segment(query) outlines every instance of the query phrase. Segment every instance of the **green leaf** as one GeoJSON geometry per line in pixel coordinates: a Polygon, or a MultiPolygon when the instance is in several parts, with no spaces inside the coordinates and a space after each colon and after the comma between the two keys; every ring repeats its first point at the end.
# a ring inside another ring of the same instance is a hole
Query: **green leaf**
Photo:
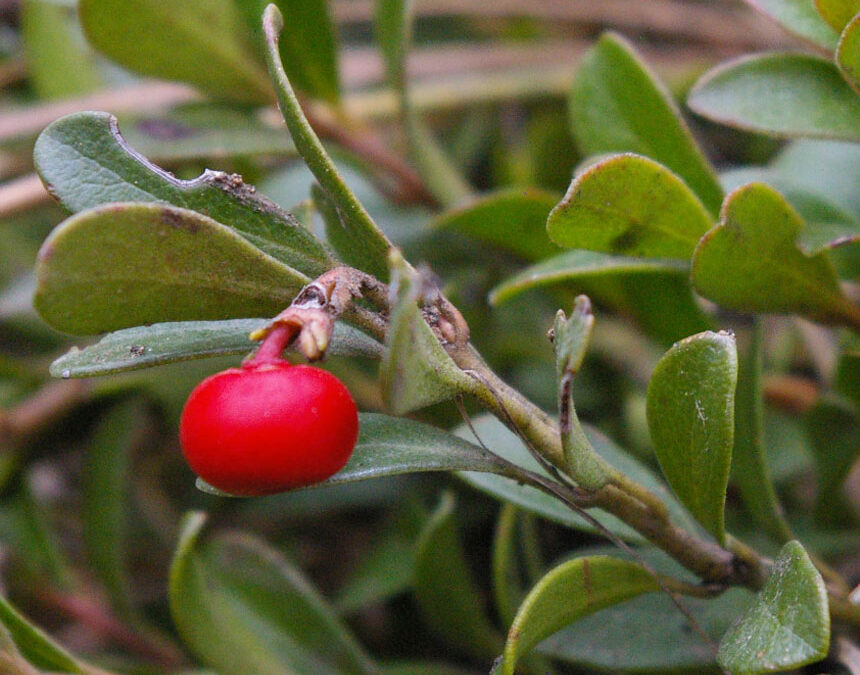
{"type": "Polygon", "coordinates": [[[658,363],[649,384],[647,396],[647,418],[656,456],[662,470],[674,492],[691,513],[721,544],[725,542],[724,509],[734,437],[734,402],[738,364],[734,337],[725,333],[705,332],[682,340],[666,353],[658,363]]]}
{"type": "Polygon", "coordinates": [[[771,475],[764,444],[764,406],[762,386],[762,369],[763,329],[761,321],[756,321],[747,340],[742,341],[742,351],[739,363],[735,411],[735,438],[732,461],[732,480],[739,488],[746,507],[759,527],[781,545],[792,538],[791,530],[785,518],[771,475]]]}
{"type": "MultiPolygon", "coordinates": [[[[336,104],[340,98],[337,37],[326,0],[273,0],[275,4],[286,18],[286,29],[280,40],[279,51],[286,73],[298,89],[308,95],[336,104]]],[[[263,44],[262,36],[261,17],[265,8],[271,0],[238,0],[237,4],[243,12],[254,36],[254,46],[263,44]]]]}
{"type": "Polygon", "coordinates": [[[809,440],[809,446],[815,459],[818,480],[814,514],[817,522],[830,528],[845,528],[857,524],[854,511],[845,495],[845,481],[860,451],[860,429],[854,409],[836,400],[822,400],[806,416],[805,423],[809,440]]]}
{"type": "Polygon", "coordinates": [[[718,212],[723,193],[715,174],[683,120],[677,106],[664,86],[639,58],[631,45],[618,35],[610,33],[604,35],[580,62],[569,97],[569,109],[573,135],[584,155],[596,155],[621,152],[632,152],[650,157],[681,177],[714,216],[718,212]]]}
{"type": "Polygon", "coordinates": [[[392,284],[397,300],[391,312],[386,340],[386,348],[380,366],[380,378],[384,401],[393,414],[400,415],[451,398],[457,394],[473,391],[475,382],[457,366],[441,345],[436,336],[426,322],[418,305],[421,284],[405,268],[401,258],[401,263],[395,263],[394,280],[392,284]]]}
{"type": "Polygon", "coordinates": [[[816,0],[815,4],[807,0],[746,0],[748,4],[779,22],[785,28],[791,32],[825,49],[832,51],[836,46],[838,35],[834,31],[816,10],[815,5],[821,1],[816,0]]]}
{"type": "MultiPolygon", "coordinates": [[[[529,512],[571,528],[595,533],[595,527],[555,498],[503,475],[492,475],[488,473],[465,472],[458,475],[474,487],[502,501],[514,504],[529,512]]],[[[666,486],[652,471],[595,429],[584,424],[588,441],[599,455],[621,473],[638,482],[657,495],[666,505],[673,522],[690,530],[696,530],[697,526],[690,516],[669,491],[666,486]]],[[[539,474],[546,475],[544,471],[523,445],[521,439],[490,414],[473,419],[473,426],[482,442],[495,454],[514,464],[539,474]]],[[[591,511],[591,515],[612,533],[628,541],[640,541],[642,536],[614,517],[602,511],[591,511]]],[[[472,433],[467,429],[461,427],[457,434],[466,436],[472,433]]]]}
{"type": "Polygon", "coordinates": [[[20,14],[20,27],[26,55],[28,82],[41,99],[81,96],[104,86],[91,53],[79,36],[79,28],[76,24],[74,5],[68,6],[56,2],[43,0],[27,0],[21,3],[20,14]]]}
{"type": "Polygon", "coordinates": [[[473,199],[466,204],[444,212],[431,225],[431,229],[453,230],[506,250],[529,260],[539,260],[559,252],[557,247],[548,239],[545,228],[548,215],[558,201],[557,194],[536,188],[506,188],[473,199]]]}
{"type": "Polygon", "coordinates": [[[539,642],[571,623],[592,613],[642,594],[659,590],[659,585],[654,576],[639,564],[606,556],[590,556],[572,560],[562,564],[547,573],[530,592],[522,604],[510,629],[504,651],[504,661],[501,671],[502,675],[513,675],[518,659],[533,649],[539,642]]]}
{"type": "Polygon", "coordinates": [[[162,202],[193,210],[228,225],[261,250],[309,277],[317,277],[336,263],[316,238],[273,202],[255,193],[254,188],[243,183],[240,176],[208,171],[190,181],[179,180],[148,162],[130,147],[120,134],[116,119],[108,113],[84,112],[66,116],[49,125],[38,138],[34,150],[34,162],[49,192],[73,213],[111,202],[162,202]]]}
{"type": "Polygon", "coordinates": [[[797,313],[828,323],[854,321],[858,310],[842,295],[834,269],[824,253],[808,257],[798,249],[797,239],[805,224],[782,196],[766,184],[752,183],[737,189],[727,197],[719,224],[703,237],[694,255],[691,275],[694,288],[705,297],[723,306],[749,312],[780,313],[797,313]]]}
{"type": "Polygon", "coordinates": [[[590,167],[574,180],[564,198],[550,213],[547,223],[548,236],[556,243],[566,248],[581,248],[608,253],[641,257],[689,258],[699,239],[712,226],[712,219],[700,201],[681,179],[665,167],[645,157],[628,154],[610,157],[590,167]]]}
{"type": "Polygon", "coordinates": [[[690,266],[685,262],[668,259],[647,259],[618,256],[586,250],[578,249],[559,254],[527,268],[504,281],[493,289],[489,296],[491,304],[501,304],[522,293],[533,288],[557,283],[572,282],[594,278],[631,277],[642,277],[643,282],[647,283],[650,277],[660,275],[681,276],[686,277],[690,266]]]}
{"type": "Polygon", "coordinates": [[[119,403],[112,408],[96,429],[89,442],[84,473],[84,501],[82,510],[85,539],[90,566],[103,583],[112,601],[112,605],[128,616],[132,606],[129,593],[131,586],[126,570],[126,548],[130,527],[128,510],[129,500],[129,471],[131,454],[147,432],[146,428],[147,418],[143,401],[136,398],[119,403]]]}
{"type": "Polygon", "coordinates": [[[379,45],[385,64],[389,83],[396,89],[405,87],[405,66],[406,56],[411,42],[412,24],[411,0],[376,0],[375,7],[374,35],[379,45]]]}
{"type": "Polygon", "coordinates": [[[742,129],[789,137],[801,136],[859,141],[860,137],[860,98],[846,83],[832,62],[806,54],[776,53],[741,58],[721,65],[705,74],[691,90],[687,103],[696,112],[711,120],[742,129]]]}
{"type": "Polygon", "coordinates": [[[378,227],[354,193],[345,182],[306,118],[283,67],[278,50],[278,41],[283,25],[283,18],[275,5],[269,4],[264,14],[264,30],[266,37],[266,59],[270,74],[274,82],[280,110],[298,151],[320,185],[335,205],[344,227],[352,239],[362,241],[364,250],[372,252],[362,269],[376,276],[383,281],[387,281],[388,268],[383,264],[392,245],[385,235],[378,227]]]}
{"type": "Polygon", "coordinates": [[[79,16],[86,35],[91,44],[122,66],[140,74],[191,84],[213,97],[255,104],[271,102],[272,91],[264,69],[252,55],[250,35],[233,0],[190,0],[179,3],[164,3],[157,0],[140,0],[130,3],[119,0],[79,0],[79,16]]]}
{"type": "MultiPolygon", "coordinates": [[[[51,364],[50,371],[53,377],[75,378],[110,374],[181,361],[218,356],[247,354],[258,345],[248,337],[251,333],[266,325],[269,319],[238,319],[221,321],[169,322],[120,330],[107,335],[98,342],[82,349],[74,348],[51,364]]],[[[338,321],[327,351],[330,355],[380,357],[381,345],[361,331],[338,321]]]]}
{"type": "Polygon", "coordinates": [[[835,60],[843,76],[851,87],[860,95],[860,10],[857,15],[847,25],[841,35],[835,56],[835,60]]]}
{"type": "Polygon", "coordinates": [[[361,413],[359,437],[351,458],[341,470],[326,481],[319,484],[320,487],[399,474],[432,471],[468,471],[510,473],[504,462],[485,450],[450,433],[421,422],[372,413],[361,413]]]}
{"type": "Polygon", "coordinates": [[[45,632],[32,624],[13,607],[4,596],[0,595],[0,623],[5,627],[23,656],[34,665],[40,668],[65,673],[75,673],[85,675],[92,672],[87,666],[76,659],[64,648],[51,639],[45,632]]]}
{"type": "Polygon", "coordinates": [[[44,319],[59,330],[77,334],[92,334],[159,321],[223,319],[237,317],[273,316],[286,306],[307,279],[250,245],[232,230],[199,213],[162,204],[122,203],[101,206],[70,217],[56,228],[41,247],[37,265],[38,288],[33,302],[44,319]]]}
{"type": "Polygon", "coordinates": [[[800,543],[792,540],[782,548],[770,576],[753,604],[742,618],[724,635],[717,657],[718,662],[723,668],[738,674],[784,671],[823,659],[827,654],[830,641],[830,620],[826,590],[823,580],[800,543]]]}
{"type": "Polygon", "coordinates": [[[185,516],[170,572],[169,595],[171,614],[184,643],[199,657],[216,671],[225,675],[244,675],[251,673],[262,675],[370,675],[375,668],[359,645],[297,568],[259,539],[238,533],[221,534],[203,543],[200,536],[206,517],[198,512],[185,516]]]}
{"type": "Polygon", "coordinates": [[[501,651],[503,640],[489,620],[484,607],[484,599],[476,587],[458,536],[456,521],[455,502],[452,493],[446,493],[428,523],[417,545],[415,572],[415,598],[426,623],[432,630],[445,638],[447,646],[477,659],[493,658],[501,651]]]}
{"type": "Polygon", "coordinates": [[[860,1],[856,0],[815,0],[814,5],[820,14],[836,31],[841,32],[851,20],[860,10],[860,1]]]}

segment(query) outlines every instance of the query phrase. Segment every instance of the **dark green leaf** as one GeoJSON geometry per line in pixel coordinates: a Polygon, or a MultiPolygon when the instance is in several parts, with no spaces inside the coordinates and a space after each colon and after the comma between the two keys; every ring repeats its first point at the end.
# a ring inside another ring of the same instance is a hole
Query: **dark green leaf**
{"type": "Polygon", "coordinates": [[[458,667],[435,663],[415,662],[404,662],[400,663],[387,663],[379,666],[379,675],[476,675],[473,671],[465,670],[458,667]]]}
{"type": "Polygon", "coordinates": [[[255,193],[254,188],[243,183],[240,177],[208,170],[195,180],[181,181],[148,162],[128,146],[120,134],[116,119],[108,113],[86,112],[66,116],[49,125],[38,138],[34,151],[35,164],[48,190],[70,211],[77,212],[109,202],[162,202],[197,211],[233,228],[258,248],[309,277],[317,277],[336,263],[317,239],[273,202],[255,193]]]}
{"type": "Polygon", "coordinates": [[[695,518],[721,543],[725,541],[724,520],[724,507],[732,453],[734,429],[734,401],[737,378],[737,354],[733,336],[723,333],[706,332],[688,338],[678,343],[664,355],[656,367],[649,384],[647,398],[647,417],[655,452],[662,470],[674,492],[695,518]]]}
{"type": "Polygon", "coordinates": [[[391,312],[386,340],[386,348],[380,366],[380,377],[384,399],[389,409],[395,414],[400,415],[474,389],[476,383],[458,367],[444,349],[424,318],[418,305],[420,284],[401,260],[395,267],[392,287],[396,289],[397,300],[391,312]]]}
{"type": "Polygon", "coordinates": [[[91,334],[162,321],[202,320],[275,315],[287,305],[306,280],[284,265],[258,250],[230,229],[196,212],[161,204],[127,203],[103,205],[71,217],[55,229],[40,249],[37,268],[38,286],[34,302],[39,313],[53,326],[68,333],[91,334]]]}
{"type": "Polygon", "coordinates": [[[82,513],[89,563],[108,591],[113,606],[127,614],[132,608],[129,593],[131,588],[126,569],[125,553],[130,526],[128,521],[129,485],[129,470],[131,454],[146,432],[147,415],[142,399],[131,399],[115,406],[100,423],[89,442],[84,477],[84,501],[82,513]]]}
{"type": "Polygon", "coordinates": [[[806,425],[810,442],[809,446],[813,453],[817,469],[818,483],[814,514],[817,522],[830,527],[849,527],[857,522],[850,503],[845,496],[845,481],[860,451],[860,425],[852,408],[837,401],[824,400],[820,402],[807,414],[806,425]]]}
{"type": "Polygon", "coordinates": [[[551,570],[530,592],[522,604],[510,629],[504,651],[504,661],[501,671],[504,675],[513,675],[518,659],[529,652],[541,641],[571,623],[592,613],[642,594],[659,590],[659,585],[654,576],[639,564],[606,556],[589,556],[568,561],[551,570]]]}
{"type": "Polygon", "coordinates": [[[859,141],[860,137],[860,97],[845,83],[834,63],[808,54],[777,53],[743,58],[723,64],[705,74],[690,92],[688,104],[694,111],[714,121],[743,129],[790,137],[804,136],[859,141]]]}
{"type": "Polygon", "coordinates": [[[611,157],[595,164],[576,178],[562,201],[551,211],[547,223],[547,230],[552,240],[566,248],[581,248],[622,255],[689,259],[699,239],[712,226],[712,219],[700,201],[681,179],[665,167],[645,157],[627,154],[611,157]]]}
{"type": "Polygon", "coordinates": [[[686,262],[668,259],[647,259],[618,256],[586,250],[578,249],[559,254],[527,268],[506,280],[492,290],[489,297],[492,304],[500,304],[523,292],[539,286],[594,278],[622,276],[627,277],[641,276],[646,283],[651,276],[663,275],[682,276],[686,278],[689,268],[686,262]]]}
{"type": "Polygon", "coordinates": [[[445,212],[432,223],[432,228],[454,230],[514,253],[528,260],[539,260],[558,252],[558,248],[548,238],[545,230],[548,214],[558,202],[557,194],[535,188],[509,188],[475,198],[466,204],[445,212]]]}
{"type": "Polygon", "coordinates": [[[55,642],[43,631],[26,620],[8,601],[4,596],[0,595],[0,622],[6,629],[11,636],[21,653],[33,664],[41,668],[64,673],[74,673],[86,675],[92,672],[87,666],[76,659],[64,648],[55,642]]]}
{"type": "Polygon", "coordinates": [[[279,106],[296,148],[319,183],[336,207],[344,227],[353,239],[361,240],[365,251],[372,252],[365,261],[362,269],[387,282],[388,270],[386,262],[391,243],[370,216],[355,194],[345,182],[305,116],[281,62],[277,44],[283,27],[283,18],[276,6],[271,4],[266,7],[264,18],[264,31],[266,35],[266,59],[270,74],[274,82],[279,106]]]}
{"type": "Polygon", "coordinates": [[[835,57],[836,63],[848,83],[860,95],[860,11],[856,16],[848,23],[841,35],[835,57]]]}
{"type": "Polygon", "coordinates": [[[415,598],[426,622],[431,629],[444,637],[448,646],[478,659],[493,658],[502,650],[503,640],[487,617],[482,597],[475,585],[457,532],[455,502],[451,494],[446,492],[418,542],[415,569],[415,598]]]}
{"type": "Polygon", "coordinates": [[[202,513],[191,513],[185,518],[170,572],[169,594],[171,613],[185,644],[216,671],[225,675],[285,675],[369,675],[375,671],[370,659],[302,574],[276,551],[258,539],[237,533],[219,535],[204,543],[199,540],[205,517],[202,513]]]}
{"type": "Polygon", "coordinates": [[[728,631],[721,642],[717,658],[720,665],[733,673],[761,673],[788,670],[823,659],[827,654],[830,641],[830,620],[826,590],[823,580],[800,543],[793,541],[784,546],[775,562],[772,573],[753,604],[739,622],[728,631]]]}
{"type": "MultiPolygon", "coordinates": [[[[512,503],[529,512],[574,529],[595,532],[594,527],[557,499],[533,488],[501,475],[470,472],[459,474],[466,482],[502,501],[512,503]]],[[[595,429],[585,426],[586,434],[591,445],[599,455],[621,473],[640,483],[663,500],[669,511],[673,522],[688,529],[695,530],[697,526],[659,478],[652,471],[595,429]]],[[[473,420],[473,426],[484,444],[495,454],[516,465],[540,474],[544,471],[523,445],[521,439],[494,417],[486,415],[473,420]]],[[[589,513],[611,532],[629,541],[641,540],[641,536],[626,525],[603,511],[593,511],[589,513]]],[[[472,433],[462,427],[458,433],[468,437],[472,433]]]]}
{"type": "Polygon", "coordinates": [[[20,26],[28,65],[28,83],[42,99],[80,96],[89,93],[104,86],[91,53],[79,38],[74,5],[68,6],[48,0],[28,0],[20,5],[20,26]]]}
{"type": "Polygon", "coordinates": [[[841,32],[851,20],[860,10],[860,2],[857,0],[814,0],[814,5],[820,14],[836,31],[841,32]]]}
{"type": "MultiPolygon", "coordinates": [[[[75,348],[53,362],[50,370],[54,377],[88,377],[144,368],[180,361],[217,356],[247,354],[257,346],[248,336],[266,324],[268,319],[235,319],[237,320],[162,323],[126,329],[108,334],[97,343],[81,349],[75,348]]],[[[334,333],[326,353],[333,355],[380,357],[381,345],[357,329],[339,322],[335,324],[334,333]]]]}
{"type": "Polygon", "coordinates": [[[683,179],[714,216],[719,209],[723,193],[714,173],[683,121],[677,106],[663,85],[641,60],[627,41],[615,34],[607,34],[583,57],[576,74],[569,100],[572,131],[581,151],[587,155],[628,152],[644,155],[662,164],[683,179]]]}
{"type": "MultiPolygon", "coordinates": [[[[312,97],[323,99],[331,103],[338,103],[340,96],[337,37],[326,0],[272,0],[286,18],[286,27],[280,41],[279,50],[286,72],[296,88],[312,97]]],[[[261,17],[270,0],[236,0],[253,32],[255,45],[263,45],[261,17]]]]}
{"type": "Polygon", "coordinates": [[[815,4],[807,0],[746,0],[750,5],[779,22],[786,29],[828,50],[835,49],[838,38],[837,34],[815,9],[815,4]]]}
{"type": "Polygon", "coordinates": [[[859,311],[842,295],[833,266],[825,255],[806,256],[797,248],[797,239],[804,226],[803,221],[779,193],[764,184],[752,183],[735,190],[727,198],[719,224],[704,236],[693,257],[692,279],[695,289],[705,297],[724,306],[748,312],[798,313],[823,322],[853,321],[859,311]]]}
{"type": "Polygon", "coordinates": [[[135,72],[163,79],[186,82],[215,97],[247,103],[269,103],[272,98],[272,90],[261,64],[254,58],[250,38],[235,3],[231,0],[188,0],[178,3],[164,3],[157,0],[140,0],[131,4],[120,0],[80,0],[79,15],[89,42],[119,64],[135,72]]]}
{"type": "Polygon", "coordinates": [[[756,322],[748,339],[742,342],[743,347],[739,364],[735,411],[735,438],[732,460],[732,478],[739,488],[748,511],[761,529],[781,544],[792,538],[791,531],[785,517],[772,480],[764,445],[764,406],[762,388],[762,327],[760,322],[756,322]]]}

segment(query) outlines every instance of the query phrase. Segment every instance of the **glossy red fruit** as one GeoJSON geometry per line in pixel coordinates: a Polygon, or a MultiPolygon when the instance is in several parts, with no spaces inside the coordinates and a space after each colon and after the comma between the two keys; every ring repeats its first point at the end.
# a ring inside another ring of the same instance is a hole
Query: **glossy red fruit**
{"type": "Polygon", "coordinates": [[[312,366],[292,364],[280,360],[261,363],[250,363],[215,374],[202,382],[192,391],[183,411],[180,424],[180,440],[186,460],[195,473],[212,486],[232,494],[249,496],[270,494],[320,482],[337,472],[349,459],[358,436],[358,418],[355,404],[347,388],[334,375],[312,366]]]}

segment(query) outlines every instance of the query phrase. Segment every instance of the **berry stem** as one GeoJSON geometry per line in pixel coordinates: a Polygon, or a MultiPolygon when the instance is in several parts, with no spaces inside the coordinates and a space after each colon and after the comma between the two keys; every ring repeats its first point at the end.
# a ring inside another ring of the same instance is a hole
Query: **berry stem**
{"type": "Polygon", "coordinates": [[[253,356],[244,362],[243,366],[255,366],[259,365],[279,362],[283,361],[282,356],[283,351],[295,337],[299,331],[299,327],[291,324],[280,324],[274,326],[265,338],[253,356]]]}

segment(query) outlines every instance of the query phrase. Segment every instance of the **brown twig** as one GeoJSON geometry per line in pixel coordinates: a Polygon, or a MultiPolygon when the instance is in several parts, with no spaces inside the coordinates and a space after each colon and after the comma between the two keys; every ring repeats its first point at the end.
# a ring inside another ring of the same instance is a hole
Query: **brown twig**
{"type": "Polygon", "coordinates": [[[0,185],[0,219],[11,216],[49,201],[49,196],[38,176],[34,174],[30,174],[8,181],[0,185]]]}
{"type": "Polygon", "coordinates": [[[46,384],[28,399],[9,409],[0,411],[0,448],[12,447],[23,444],[38,433],[41,429],[62,417],[74,408],[88,399],[92,386],[88,380],[74,380],[53,381],[46,384]]]}

